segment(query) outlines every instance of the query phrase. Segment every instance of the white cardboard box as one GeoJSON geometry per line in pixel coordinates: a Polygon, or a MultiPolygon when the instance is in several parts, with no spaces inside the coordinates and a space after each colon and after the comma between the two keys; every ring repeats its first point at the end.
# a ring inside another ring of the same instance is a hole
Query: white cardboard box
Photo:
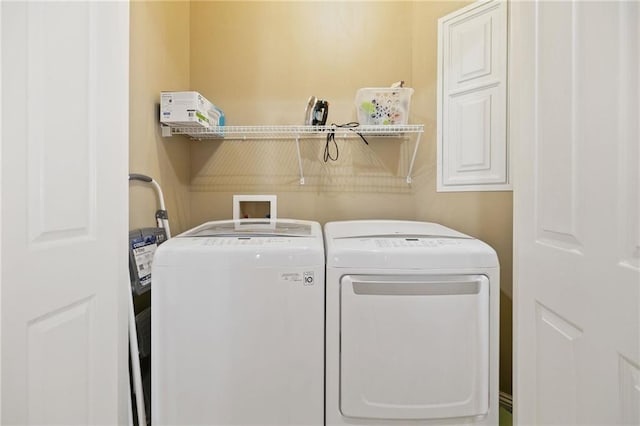
{"type": "Polygon", "coordinates": [[[201,127],[208,128],[214,126],[224,126],[224,113],[199,93],[194,91],[184,91],[182,92],[161,92],[160,111],[160,119],[161,123],[174,127],[201,127]]]}

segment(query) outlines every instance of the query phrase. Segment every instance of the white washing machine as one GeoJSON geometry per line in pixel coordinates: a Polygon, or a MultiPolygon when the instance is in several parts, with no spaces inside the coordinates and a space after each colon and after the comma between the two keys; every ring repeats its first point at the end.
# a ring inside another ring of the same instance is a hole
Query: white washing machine
{"type": "Polygon", "coordinates": [[[325,227],[326,273],[326,425],[498,425],[498,362],[499,266],[495,251],[483,242],[438,224],[406,221],[347,221],[326,223],[325,227]]]}
{"type": "Polygon", "coordinates": [[[264,222],[246,221],[209,222],[169,240],[158,248],[153,262],[152,321],[152,421],[157,425],[323,425],[324,411],[324,250],[321,227],[317,222],[281,220],[264,222]]]}

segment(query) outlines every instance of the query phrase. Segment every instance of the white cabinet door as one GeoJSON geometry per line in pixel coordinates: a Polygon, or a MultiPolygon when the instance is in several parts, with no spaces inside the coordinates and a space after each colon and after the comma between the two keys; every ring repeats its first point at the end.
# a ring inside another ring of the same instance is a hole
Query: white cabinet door
{"type": "Polygon", "coordinates": [[[640,424],[640,161],[639,2],[534,1],[512,3],[514,84],[511,140],[515,151],[514,233],[515,367],[515,422],[522,425],[640,424]]]}
{"type": "Polygon", "coordinates": [[[439,191],[510,190],[509,177],[507,139],[507,87],[506,32],[507,24],[506,3],[501,1],[490,1],[473,4],[438,20],[438,162],[437,185],[439,191]]]}
{"type": "Polygon", "coordinates": [[[128,276],[125,251],[127,244],[128,61],[129,7],[127,2],[4,2],[0,3],[1,15],[2,115],[0,192],[2,209],[1,228],[1,348],[2,424],[67,425],[123,424],[127,413],[127,325],[126,304],[128,276]]]}

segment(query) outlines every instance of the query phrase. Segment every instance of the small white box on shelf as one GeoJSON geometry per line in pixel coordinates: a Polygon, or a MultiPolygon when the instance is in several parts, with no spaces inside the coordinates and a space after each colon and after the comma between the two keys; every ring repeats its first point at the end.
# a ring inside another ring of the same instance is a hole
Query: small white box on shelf
{"type": "Polygon", "coordinates": [[[390,87],[383,87],[379,88],[362,88],[357,91],[355,101],[357,112],[358,122],[362,125],[403,125],[408,124],[409,113],[411,98],[414,90],[412,88],[390,87]]]}
{"type": "Polygon", "coordinates": [[[160,119],[161,123],[172,127],[199,127],[208,128],[218,126],[224,126],[225,119],[223,111],[217,107],[199,93],[194,91],[184,91],[182,92],[161,92],[160,111],[160,119]]]}

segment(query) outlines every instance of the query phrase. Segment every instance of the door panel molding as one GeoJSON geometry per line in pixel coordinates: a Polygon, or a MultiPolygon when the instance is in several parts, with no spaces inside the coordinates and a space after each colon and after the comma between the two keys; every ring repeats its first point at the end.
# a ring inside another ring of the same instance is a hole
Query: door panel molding
{"type": "Polygon", "coordinates": [[[620,222],[618,229],[620,244],[620,265],[638,271],[640,270],[640,137],[640,66],[639,62],[640,52],[640,17],[638,2],[626,2],[620,6],[620,20],[618,40],[620,44],[618,90],[619,103],[618,132],[619,148],[618,197],[622,204],[620,222]],[[635,26],[624,16],[638,16],[638,21],[635,26]]]}
{"type": "Polygon", "coordinates": [[[90,384],[91,371],[95,368],[91,354],[91,345],[95,340],[93,326],[95,319],[95,307],[93,297],[90,297],[30,321],[27,327],[28,341],[28,365],[27,369],[28,385],[28,415],[30,424],[52,424],[85,425],[91,424],[92,401],[90,396],[92,391],[90,384]]]}
{"type": "Polygon", "coordinates": [[[620,386],[619,393],[620,399],[621,423],[631,425],[640,424],[640,367],[622,355],[619,355],[619,366],[620,376],[619,380],[620,386]]]}
{"type": "Polygon", "coordinates": [[[574,18],[576,6],[574,2],[537,3],[536,37],[537,41],[534,60],[535,72],[535,144],[535,182],[536,194],[535,211],[539,240],[549,246],[565,250],[578,250],[581,246],[577,218],[577,193],[580,189],[577,180],[577,173],[576,96],[576,66],[575,51],[577,50],[574,18]],[[554,49],[543,48],[551,43],[554,49]]]}
{"type": "Polygon", "coordinates": [[[536,385],[537,406],[536,411],[536,424],[563,424],[568,425],[577,424],[577,409],[578,376],[576,367],[577,357],[577,343],[583,334],[582,330],[567,320],[538,302],[536,306],[536,374],[538,379],[536,385]]]}
{"type": "Polygon", "coordinates": [[[91,2],[74,4],[66,3],[27,3],[26,26],[28,48],[27,59],[28,63],[26,104],[29,121],[27,129],[28,157],[27,164],[29,212],[29,240],[34,244],[80,238],[91,238],[95,221],[95,179],[96,175],[95,152],[95,110],[92,98],[95,94],[93,87],[96,69],[92,48],[95,44],[95,28],[92,24],[95,8],[91,2]],[[50,19],[52,13],[60,14],[59,19],[50,19]],[[58,66],[62,61],[69,66],[58,66]],[[68,123],[61,129],[60,123],[68,123]]]}

